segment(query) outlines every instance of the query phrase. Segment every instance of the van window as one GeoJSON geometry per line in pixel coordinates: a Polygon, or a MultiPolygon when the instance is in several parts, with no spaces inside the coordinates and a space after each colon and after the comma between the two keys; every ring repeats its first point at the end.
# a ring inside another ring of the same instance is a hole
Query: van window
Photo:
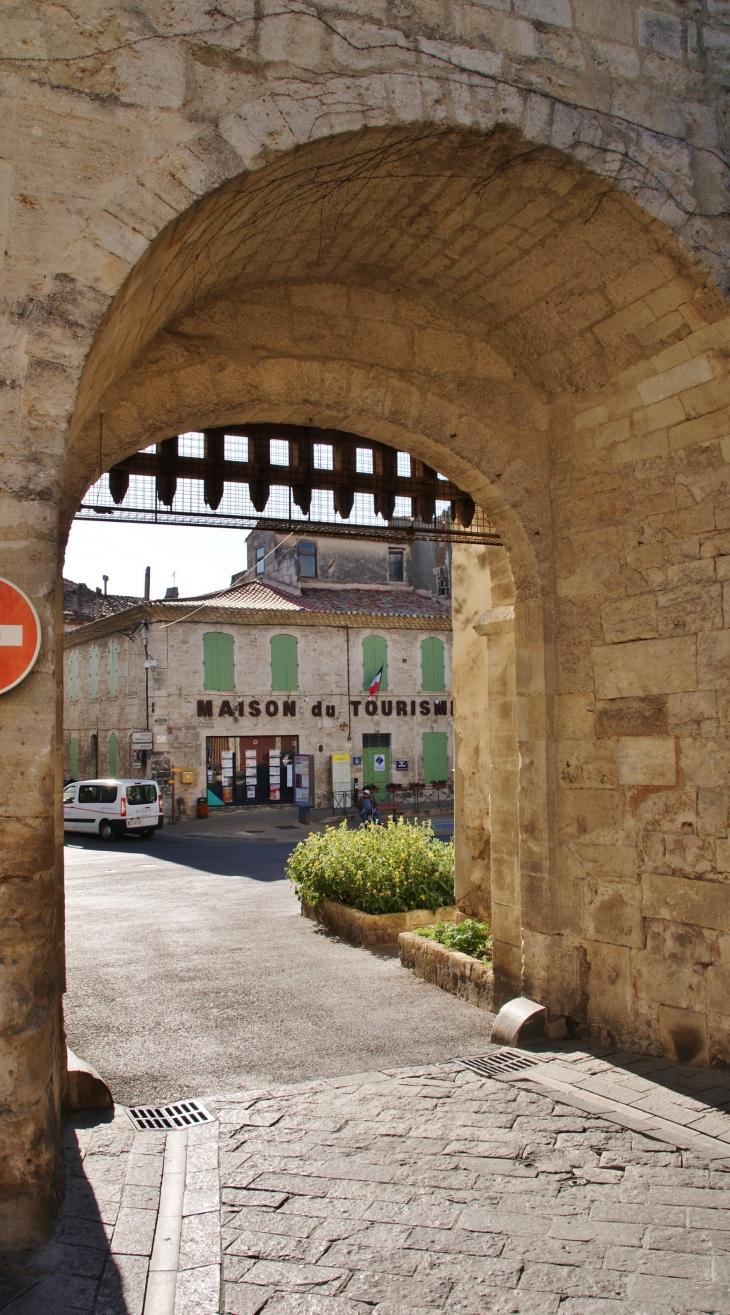
{"type": "Polygon", "coordinates": [[[65,788],[63,794],[63,803],[67,804],[75,802],[75,785],[70,785],[65,788]]]}
{"type": "Polygon", "coordinates": [[[79,788],[78,803],[112,803],[116,801],[117,797],[117,787],[108,785],[81,785],[79,788]]]}
{"type": "Polygon", "coordinates": [[[156,802],[157,798],[157,792],[155,784],[139,783],[127,787],[126,794],[127,802],[132,805],[148,804],[156,802]]]}

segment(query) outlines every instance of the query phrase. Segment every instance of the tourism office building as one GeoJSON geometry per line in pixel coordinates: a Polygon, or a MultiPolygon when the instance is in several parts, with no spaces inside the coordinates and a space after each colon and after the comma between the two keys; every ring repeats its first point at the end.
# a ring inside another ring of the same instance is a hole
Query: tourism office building
{"type": "Polygon", "coordinates": [[[251,579],[202,597],[140,602],[67,631],[65,638],[64,779],[153,776],[165,786],[168,813],[171,807],[170,776],[175,778],[176,815],[191,815],[201,797],[212,806],[294,802],[294,754],[313,755],[315,807],[351,804],[365,785],[377,785],[384,799],[388,783],[453,786],[453,719],[450,600],[405,585],[291,586],[251,579]]]}

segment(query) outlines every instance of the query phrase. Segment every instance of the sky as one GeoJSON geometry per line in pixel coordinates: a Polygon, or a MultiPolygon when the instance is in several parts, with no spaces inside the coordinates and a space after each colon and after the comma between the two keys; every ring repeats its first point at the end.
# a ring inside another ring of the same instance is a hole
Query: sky
{"type": "Polygon", "coordinates": [[[100,518],[99,522],[77,520],[73,522],[66,553],[64,577],[93,588],[104,587],[103,574],[109,575],[108,592],[137,596],[143,595],[146,565],[151,567],[151,597],[163,597],[168,586],[177,585],[181,597],[192,596],[229,586],[232,574],[246,568],[246,531],[213,527],[162,526],[127,523],[110,524],[100,518]]]}

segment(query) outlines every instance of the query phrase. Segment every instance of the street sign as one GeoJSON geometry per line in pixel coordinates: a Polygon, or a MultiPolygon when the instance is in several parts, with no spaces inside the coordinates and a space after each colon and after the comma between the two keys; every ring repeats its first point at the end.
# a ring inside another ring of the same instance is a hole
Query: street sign
{"type": "Polygon", "coordinates": [[[36,609],[24,592],[8,580],[0,577],[0,694],[13,689],[29,674],[37,659],[41,642],[41,625],[36,609]]]}
{"type": "Polygon", "coordinates": [[[151,750],[153,746],[153,738],[152,731],[131,732],[131,742],[134,747],[141,750],[146,749],[151,750]]]}

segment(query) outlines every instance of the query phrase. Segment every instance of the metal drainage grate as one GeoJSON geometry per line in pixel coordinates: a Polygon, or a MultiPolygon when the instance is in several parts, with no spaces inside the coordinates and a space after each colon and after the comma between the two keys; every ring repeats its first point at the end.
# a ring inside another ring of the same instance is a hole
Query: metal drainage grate
{"type": "Polygon", "coordinates": [[[137,1130],[167,1130],[187,1127],[215,1121],[214,1118],[199,1100],[188,1100],[162,1107],[141,1107],[127,1108],[127,1112],[137,1130]]]}
{"type": "Polygon", "coordinates": [[[497,1077],[517,1072],[537,1065],[540,1061],[536,1058],[515,1050],[506,1049],[481,1057],[462,1058],[458,1062],[483,1077],[497,1077]]]}

